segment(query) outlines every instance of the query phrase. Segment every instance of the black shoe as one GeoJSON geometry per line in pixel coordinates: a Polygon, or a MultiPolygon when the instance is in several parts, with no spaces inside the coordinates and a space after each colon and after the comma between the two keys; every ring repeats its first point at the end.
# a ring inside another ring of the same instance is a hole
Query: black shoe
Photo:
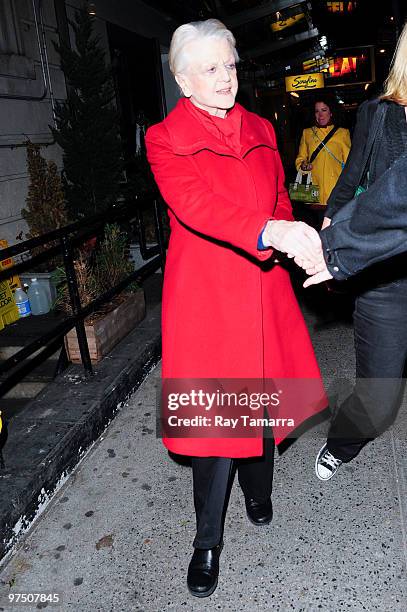
{"type": "Polygon", "coordinates": [[[218,582],[219,566],[219,559],[223,546],[223,542],[212,549],[202,549],[196,548],[193,554],[188,568],[187,583],[189,591],[193,596],[200,597],[208,597],[215,591],[218,582]]]}
{"type": "Polygon", "coordinates": [[[259,502],[254,499],[245,499],[246,509],[249,520],[256,526],[267,525],[272,521],[273,515],[273,509],[271,499],[269,499],[266,501],[259,502]]]}

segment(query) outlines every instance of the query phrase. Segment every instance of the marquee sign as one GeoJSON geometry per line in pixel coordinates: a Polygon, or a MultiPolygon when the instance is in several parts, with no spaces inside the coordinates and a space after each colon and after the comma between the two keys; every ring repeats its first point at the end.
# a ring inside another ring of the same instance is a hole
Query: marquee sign
{"type": "Polygon", "coordinates": [[[303,63],[303,67],[304,73],[325,73],[325,87],[371,82],[375,80],[374,73],[374,58],[373,47],[357,47],[338,50],[338,55],[310,60],[303,63]]]}
{"type": "Polygon", "coordinates": [[[324,87],[324,75],[321,73],[313,73],[311,74],[305,74],[285,77],[285,84],[287,92],[296,91],[305,91],[317,89],[324,87]]]}
{"type": "Polygon", "coordinates": [[[328,12],[344,14],[353,12],[353,11],[357,6],[357,0],[350,1],[352,0],[345,1],[327,1],[326,4],[328,12]]]}
{"type": "Polygon", "coordinates": [[[361,57],[354,56],[352,57],[340,57],[330,58],[328,72],[331,77],[339,77],[348,74],[357,72],[358,61],[364,61],[361,57]]]}
{"type": "Polygon", "coordinates": [[[355,56],[328,57],[318,62],[314,60],[309,60],[303,63],[303,70],[306,72],[311,72],[315,71],[320,72],[325,72],[327,77],[340,77],[352,73],[356,73],[360,63],[361,63],[365,60],[365,56],[358,56],[354,55],[355,56]]]}

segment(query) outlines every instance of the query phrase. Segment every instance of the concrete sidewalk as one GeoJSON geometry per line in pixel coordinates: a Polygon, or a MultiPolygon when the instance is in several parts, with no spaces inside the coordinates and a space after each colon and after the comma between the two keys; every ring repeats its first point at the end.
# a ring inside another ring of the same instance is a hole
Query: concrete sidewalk
{"type": "MultiPolygon", "coordinates": [[[[328,483],[319,482],[314,475],[314,458],[323,440],[324,425],[305,435],[277,460],[274,483],[274,520],[270,526],[258,528],[249,523],[245,515],[242,493],[235,481],[226,520],[225,537],[218,588],[212,597],[202,600],[191,597],[186,590],[186,570],[192,551],[194,519],[190,468],[173,462],[155,435],[156,388],[159,381],[158,366],[125,406],[81,463],[35,527],[22,547],[0,574],[0,610],[38,609],[7,604],[8,593],[33,592],[58,592],[62,594],[62,610],[80,612],[156,612],[164,610],[281,611],[406,611],[406,437],[405,417],[400,418],[397,426],[367,447],[357,460],[341,468],[334,480],[328,483]]],[[[322,325],[313,338],[324,375],[351,377],[354,369],[351,326],[344,324],[322,325]]],[[[313,317],[308,314],[307,319],[312,329],[313,317]]]]}

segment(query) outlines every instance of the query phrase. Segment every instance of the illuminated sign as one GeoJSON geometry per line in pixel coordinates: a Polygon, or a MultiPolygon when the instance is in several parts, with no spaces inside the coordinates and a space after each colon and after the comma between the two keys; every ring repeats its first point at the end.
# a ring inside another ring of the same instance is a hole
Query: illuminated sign
{"type": "Polygon", "coordinates": [[[303,68],[305,72],[319,71],[328,73],[327,76],[332,77],[337,77],[352,73],[357,73],[358,62],[363,62],[366,58],[363,56],[353,56],[351,57],[331,57],[325,58],[322,61],[310,60],[303,63],[303,68]]]}
{"type": "Polygon", "coordinates": [[[273,23],[271,23],[271,30],[274,32],[280,31],[288,27],[292,26],[300,21],[305,18],[305,14],[304,13],[300,13],[286,19],[281,19],[273,23]]]}
{"type": "Polygon", "coordinates": [[[293,91],[310,90],[316,89],[324,87],[324,75],[321,73],[315,73],[311,74],[305,74],[285,77],[285,81],[286,91],[289,92],[293,91]]]}
{"type": "Polygon", "coordinates": [[[307,73],[312,72],[319,72],[326,71],[329,67],[329,58],[325,58],[317,57],[319,58],[314,58],[310,60],[303,62],[303,71],[307,73]]]}
{"type": "Polygon", "coordinates": [[[322,58],[317,58],[303,62],[303,71],[308,74],[322,72],[325,76],[325,86],[331,86],[370,82],[374,81],[374,65],[373,48],[369,47],[355,47],[339,50],[338,56],[333,56],[322,58]]]}
{"type": "Polygon", "coordinates": [[[356,8],[357,4],[356,0],[351,1],[347,0],[347,1],[326,1],[327,11],[334,13],[350,13],[356,8]]]}
{"type": "Polygon", "coordinates": [[[358,57],[338,57],[334,58],[330,58],[329,63],[329,67],[328,71],[331,77],[337,77],[345,75],[351,73],[356,73],[357,67],[358,57]]]}

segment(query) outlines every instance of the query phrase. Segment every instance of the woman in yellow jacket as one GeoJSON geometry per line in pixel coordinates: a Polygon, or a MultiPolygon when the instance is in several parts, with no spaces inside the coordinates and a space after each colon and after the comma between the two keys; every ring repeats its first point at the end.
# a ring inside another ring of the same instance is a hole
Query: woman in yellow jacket
{"type": "Polygon", "coordinates": [[[311,171],[312,180],[313,184],[318,185],[320,192],[320,204],[326,205],[331,192],[337,182],[350,151],[351,143],[349,130],[344,128],[338,128],[330,139],[320,151],[312,163],[309,163],[311,155],[334,128],[331,107],[322,97],[315,102],[315,125],[303,130],[301,141],[295,164],[297,171],[301,169],[304,172],[311,171]]]}

